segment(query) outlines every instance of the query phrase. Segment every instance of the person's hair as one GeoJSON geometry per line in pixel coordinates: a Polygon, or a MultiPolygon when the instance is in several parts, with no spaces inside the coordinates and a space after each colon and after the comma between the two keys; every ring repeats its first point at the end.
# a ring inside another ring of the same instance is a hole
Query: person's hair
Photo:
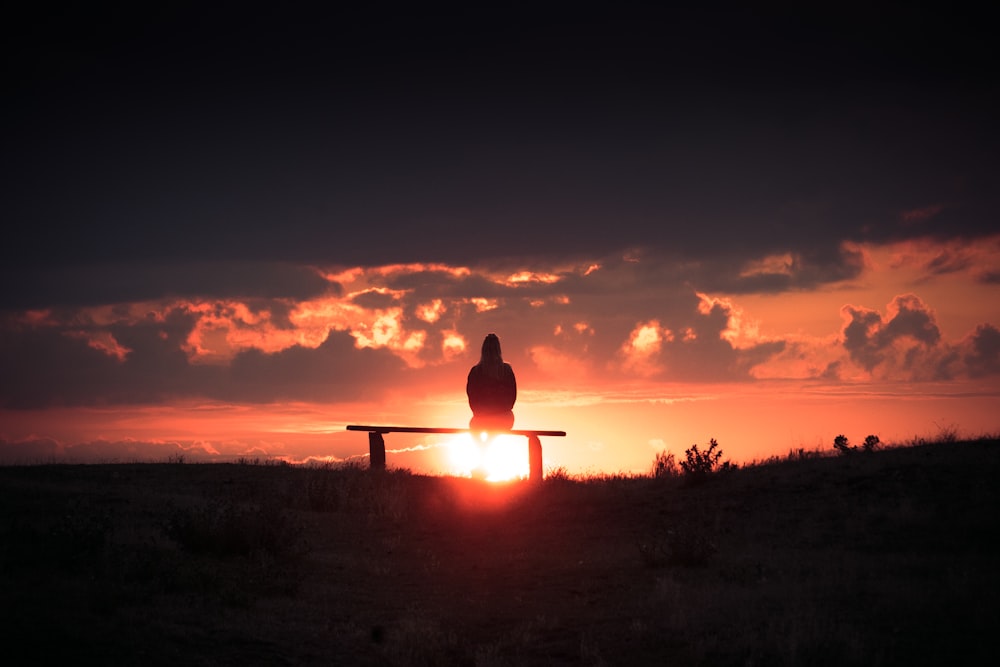
{"type": "Polygon", "coordinates": [[[502,375],[504,364],[499,339],[495,333],[490,333],[485,338],[482,345],[481,357],[478,365],[484,373],[491,377],[499,379],[502,375]]]}

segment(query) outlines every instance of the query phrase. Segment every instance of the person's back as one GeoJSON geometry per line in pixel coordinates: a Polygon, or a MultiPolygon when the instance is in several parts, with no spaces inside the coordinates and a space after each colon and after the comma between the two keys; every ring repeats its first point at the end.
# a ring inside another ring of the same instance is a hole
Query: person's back
{"type": "Polygon", "coordinates": [[[466,389],[473,416],[470,422],[470,428],[509,429],[513,426],[514,418],[512,411],[516,398],[516,380],[512,367],[503,361],[498,337],[491,332],[484,340],[480,362],[471,368],[468,376],[466,389]]]}

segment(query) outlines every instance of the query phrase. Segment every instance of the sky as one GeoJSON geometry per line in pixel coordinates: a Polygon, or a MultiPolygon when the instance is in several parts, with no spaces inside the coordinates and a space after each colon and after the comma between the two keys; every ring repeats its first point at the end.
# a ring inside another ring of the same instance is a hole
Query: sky
{"type": "MultiPolygon", "coordinates": [[[[486,333],[496,332],[519,381],[515,428],[566,430],[566,438],[544,438],[545,465],[576,473],[649,471],[655,454],[717,439],[727,458],[744,463],[800,449],[831,449],[835,435],[898,442],[956,432],[969,436],[1000,433],[1000,133],[996,42],[980,9],[885,4],[692,8],[522,6],[341,9],[291,2],[258,10],[250,3],[118,3],[12,9],[5,29],[0,281],[0,462],[281,459],[291,461],[364,461],[368,440],[346,424],[465,427],[470,416],[463,386],[486,333]]],[[[455,443],[439,436],[387,435],[388,464],[439,474],[461,473],[455,443]]]]}

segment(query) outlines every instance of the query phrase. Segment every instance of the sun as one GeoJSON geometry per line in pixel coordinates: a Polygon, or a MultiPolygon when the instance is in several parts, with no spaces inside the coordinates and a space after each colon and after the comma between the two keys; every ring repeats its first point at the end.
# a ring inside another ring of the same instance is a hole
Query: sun
{"type": "Polygon", "coordinates": [[[479,435],[467,434],[458,434],[448,441],[449,460],[452,474],[484,478],[489,481],[505,481],[529,477],[529,469],[527,443],[524,437],[509,435],[489,435],[485,433],[479,435]]]}

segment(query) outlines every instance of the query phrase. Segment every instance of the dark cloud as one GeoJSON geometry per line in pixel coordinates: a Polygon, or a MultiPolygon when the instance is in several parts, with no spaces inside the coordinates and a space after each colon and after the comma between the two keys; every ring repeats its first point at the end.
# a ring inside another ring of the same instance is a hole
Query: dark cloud
{"type": "Polygon", "coordinates": [[[853,280],[859,277],[865,268],[864,256],[859,250],[843,245],[824,248],[813,248],[806,252],[795,252],[790,249],[782,254],[772,256],[771,263],[781,265],[776,267],[761,263],[762,257],[749,257],[744,261],[723,261],[705,262],[698,273],[690,275],[689,280],[701,289],[734,294],[761,293],[777,293],[795,290],[808,290],[834,283],[853,280]]]}
{"type": "Polygon", "coordinates": [[[211,393],[212,397],[232,401],[269,402],[285,400],[332,401],[375,399],[406,382],[408,374],[402,361],[386,349],[356,349],[354,338],[346,332],[331,332],[325,342],[316,349],[294,346],[280,352],[269,354],[254,350],[240,353],[225,372],[225,380],[219,382],[211,393]]]}
{"type": "Polygon", "coordinates": [[[63,450],[55,440],[48,438],[35,438],[17,441],[13,441],[0,438],[0,464],[36,464],[52,462],[63,454],[63,450]]]}
{"type": "Polygon", "coordinates": [[[748,260],[788,251],[801,260],[798,272],[747,277],[742,289],[780,290],[807,287],[853,267],[840,253],[841,241],[984,234],[997,207],[995,80],[977,16],[915,10],[854,16],[849,10],[812,11],[652,9],[484,14],[370,13],[360,9],[216,9],[180,5],[145,11],[19,12],[17,35],[6,44],[11,84],[4,108],[3,211],[17,233],[5,239],[1,256],[6,307],[110,302],[168,294],[233,294],[238,287],[259,296],[298,295],[321,288],[305,276],[286,275],[267,292],[267,268],[162,272],[144,267],[181,261],[364,265],[438,261],[459,265],[503,258],[589,258],[640,246],[737,266],[748,260]],[[902,224],[899,213],[923,208],[944,201],[942,212],[902,224]]]}
{"type": "Polygon", "coordinates": [[[0,294],[0,309],[25,309],[49,307],[76,307],[153,300],[169,297],[184,298],[294,299],[301,300],[315,297],[324,293],[338,293],[338,286],[324,279],[311,267],[278,262],[252,261],[137,261],[131,258],[109,263],[97,264],[77,262],[64,266],[0,266],[0,278],[6,287],[0,294]]]}
{"type": "Polygon", "coordinates": [[[962,254],[946,250],[937,255],[928,262],[924,268],[929,274],[938,275],[958,272],[966,270],[972,265],[972,259],[962,254]]]}
{"type": "Polygon", "coordinates": [[[851,320],[844,328],[844,347],[849,352],[852,359],[869,371],[882,362],[885,356],[882,350],[885,343],[884,339],[876,339],[876,335],[883,323],[881,315],[876,311],[860,308],[849,307],[845,309],[851,320]]]}
{"type": "Polygon", "coordinates": [[[59,406],[151,403],[180,395],[197,394],[197,389],[210,379],[212,368],[190,366],[182,347],[195,322],[194,317],[179,310],[172,310],[162,320],[155,318],[135,324],[102,327],[74,317],[54,326],[7,326],[0,328],[0,372],[5,378],[0,394],[0,406],[11,408],[34,408],[59,406]],[[92,335],[99,332],[108,334],[129,351],[124,360],[91,345],[92,335]]]}
{"type": "Polygon", "coordinates": [[[351,297],[352,302],[364,308],[375,309],[383,309],[392,307],[398,305],[396,296],[390,293],[385,293],[377,291],[367,291],[351,297]]]}
{"type": "Polygon", "coordinates": [[[881,340],[879,344],[884,345],[903,337],[909,337],[929,347],[936,345],[942,339],[933,314],[925,304],[915,295],[896,296],[890,306],[891,318],[879,333],[881,340]]]}
{"type": "Polygon", "coordinates": [[[963,357],[963,361],[968,369],[969,374],[973,377],[981,377],[1000,374],[1000,330],[989,324],[979,325],[970,336],[966,347],[967,351],[963,357]]]}
{"type": "Polygon", "coordinates": [[[693,310],[684,321],[677,323],[676,318],[667,321],[669,327],[678,327],[673,340],[665,343],[662,358],[665,363],[664,379],[687,381],[739,381],[751,379],[750,371],[753,367],[770,359],[785,349],[784,341],[768,341],[758,343],[746,348],[737,348],[723,335],[730,326],[731,311],[725,304],[715,303],[706,312],[693,310]],[[693,338],[684,335],[689,328],[694,334],[693,338]]]}
{"type": "Polygon", "coordinates": [[[976,273],[976,279],[977,281],[984,284],[1000,284],[1000,269],[996,270],[986,270],[976,273]]]}
{"type": "Polygon", "coordinates": [[[0,373],[5,379],[0,392],[0,407],[17,409],[68,406],[151,404],[174,399],[201,398],[259,403],[280,400],[340,400],[380,395],[405,376],[403,362],[387,350],[356,349],[353,336],[345,332],[331,332],[325,342],[315,349],[296,346],[271,354],[254,350],[238,354],[232,361],[222,364],[192,363],[185,349],[198,316],[175,308],[161,317],[151,317],[144,321],[99,325],[72,318],[60,325],[39,327],[11,326],[0,327],[0,373]],[[103,335],[109,336],[127,352],[122,359],[91,344],[103,335]]]}
{"type": "MultiPolygon", "coordinates": [[[[925,351],[938,345],[941,336],[932,312],[917,296],[910,294],[895,297],[889,308],[890,316],[884,321],[882,315],[876,311],[848,306],[844,309],[851,321],[844,327],[844,346],[853,360],[870,372],[886,360],[897,342],[907,340],[919,343],[925,351]]],[[[904,368],[912,369],[927,361],[918,348],[911,348],[904,352],[903,363],[904,368]]]]}
{"type": "MultiPolygon", "coordinates": [[[[991,324],[980,325],[964,340],[956,344],[944,341],[930,309],[917,297],[911,294],[896,297],[890,305],[888,318],[884,318],[876,311],[849,306],[843,308],[850,320],[845,326],[843,344],[851,359],[869,372],[893,379],[920,380],[948,380],[960,378],[979,378],[1000,373],[1000,332],[991,324]]],[[[827,369],[836,378],[841,364],[836,362],[827,369]]]]}

